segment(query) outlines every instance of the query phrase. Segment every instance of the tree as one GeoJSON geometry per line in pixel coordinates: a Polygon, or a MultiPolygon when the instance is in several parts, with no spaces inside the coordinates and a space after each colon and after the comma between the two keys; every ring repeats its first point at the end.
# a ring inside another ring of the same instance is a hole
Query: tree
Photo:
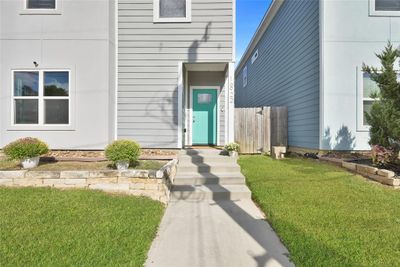
{"type": "Polygon", "coordinates": [[[381,54],[376,54],[380,61],[382,66],[379,68],[363,65],[363,70],[370,75],[371,79],[376,82],[380,90],[380,92],[373,93],[372,98],[376,99],[369,113],[366,112],[365,116],[367,121],[370,126],[370,145],[375,145],[382,146],[393,151],[394,160],[400,152],[400,84],[398,80],[398,70],[395,69],[395,64],[400,57],[400,50],[394,48],[390,41],[384,50],[381,54]]]}

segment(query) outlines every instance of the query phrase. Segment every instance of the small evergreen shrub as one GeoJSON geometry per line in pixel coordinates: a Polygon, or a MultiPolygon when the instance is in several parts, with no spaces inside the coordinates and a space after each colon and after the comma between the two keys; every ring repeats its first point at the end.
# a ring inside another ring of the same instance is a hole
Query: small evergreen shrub
{"type": "Polygon", "coordinates": [[[36,138],[27,137],[25,138],[19,139],[7,145],[3,150],[8,159],[13,160],[24,160],[24,159],[37,157],[46,154],[49,150],[47,144],[36,138]]]}
{"type": "Polygon", "coordinates": [[[105,154],[107,159],[115,163],[119,161],[128,161],[132,163],[137,161],[140,155],[140,148],[139,144],[133,141],[129,140],[117,140],[107,146],[105,150],[105,154]]]}
{"type": "Polygon", "coordinates": [[[239,152],[240,147],[239,144],[235,143],[230,143],[226,145],[225,145],[224,149],[228,151],[234,151],[239,152]]]}
{"type": "MultiPolygon", "coordinates": [[[[388,161],[396,161],[400,151],[400,83],[398,80],[398,66],[395,66],[400,58],[400,50],[393,47],[393,45],[389,42],[386,48],[381,54],[376,54],[381,63],[381,67],[379,68],[368,66],[364,64],[363,69],[366,73],[370,74],[372,80],[376,82],[379,87],[380,91],[373,94],[370,97],[376,100],[372,106],[371,111],[365,113],[367,122],[370,126],[370,145],[374,146],[383,147],[385,151],[385,158],[390,154],[388,161]]],[[[377,153],[381,155],[382,149],[377,149],[377,153]]]]}

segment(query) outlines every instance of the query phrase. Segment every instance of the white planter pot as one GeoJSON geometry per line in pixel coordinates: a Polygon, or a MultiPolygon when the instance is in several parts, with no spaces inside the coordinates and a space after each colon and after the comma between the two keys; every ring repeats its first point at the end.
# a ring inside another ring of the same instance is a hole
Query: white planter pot
{"type": "Polygon", "coordinates": [[[119,160],[121,161],[117,161],[116,164],[117,169],[120,171],[128,170],[129,166],[129,161],[125,160],[119,160]]]}
{"type": "Polygon", "coordinates": [[[232,157],[238,157],[238,152],[236,151],[229,151],[229,156],[232,157]]]}
{"type": "Polygon", "coordinates": [[[24,169],[29,169],[37,167],[39,163],[40,157],[35,157],[33,158],[28,158],[21,161],[21,164],[24,169]]]}

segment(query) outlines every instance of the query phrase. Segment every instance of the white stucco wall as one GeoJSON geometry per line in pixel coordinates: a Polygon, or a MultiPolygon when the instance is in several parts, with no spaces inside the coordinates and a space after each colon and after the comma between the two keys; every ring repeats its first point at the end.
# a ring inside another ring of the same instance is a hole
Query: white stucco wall
{"type": "Polygon", "coordinates": [[[375,54],[383,50],[389,39],[397,46],[400,41],[400,17],[377,17],[369,16],[369,0],[322,0],[321,27],[322,50],[321,61],[322,71],[321,96],[321,149],[354,150],[368,150],[369,131],[361,128],[359,119],[361,110],[359,101],[361,97],[357,90],[360,83],[360,75],[363,62],[369,65],[380,66],[375,54]]]}
{"type": "Polygon", "coordinates": [[[18,138],[28,136],[38,137],[46,142],[54,149],[102,149],[108,142],[114,138],[114,119],[114,110],[113,101],[109,101],[115,90],[114,83],[115,64],[110,64],[115,58],[111,55],[115,46],[112,32],[113,23],[109,23],[114,19],[113,11],[108,0],[62,0],[61,15],[20,15],[24,0],[1,0],[0,6],[0,147],[18,138]],[[38,69],[69,69],[71,73],[71,127],[58,130],[39,129],[33,126],[23,131],[14,129],[11,125],[11,69],[34,69],[33,60],[39,64],[38,69]]]}

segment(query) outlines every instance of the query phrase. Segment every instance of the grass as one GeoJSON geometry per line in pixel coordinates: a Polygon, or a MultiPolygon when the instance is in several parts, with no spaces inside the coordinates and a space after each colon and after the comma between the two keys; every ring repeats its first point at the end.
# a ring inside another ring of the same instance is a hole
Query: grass
{"type": "Polygon", "coordinates": [[[94,191],[76,190],[61,191],[56,189],[32,188],[7,189],[0,187],[0,266],[143,266],[148,250],[155,235],[164,210],[163,204],[148,199],[128,196],[117,196],[94,191]]]}
{"type": "Polygon", "coordinates": [[[360,176],[348,172],[338,167],[305,159],[286,159],[279,162],[263,156],[242,156],[239,161],[255,200],[266,214],[268,220],[276,231],[290,252],[291,258],[297,266],[400,266],[400,192],[365,179],[360,176]]]}
{"type": "MultiPolygon", "coordinates": [[[[62,161],[57,162],[41,162],[39,166],[33,170],[48,171],[52,171],[75,170],[102,170],[113,169],[112,163],[108,161],[96,162],[78,162],[62,161]]],[[[140,160],[136,166],[130,166],[131,169],[135,169],[156,170],[160,169],[162,166],[166,164],[166,161],[146,160],[140,160]]],[[[14,161],[0,160],[0,170],[16,170],[21,169],[18,161],[14,161]]]]}

